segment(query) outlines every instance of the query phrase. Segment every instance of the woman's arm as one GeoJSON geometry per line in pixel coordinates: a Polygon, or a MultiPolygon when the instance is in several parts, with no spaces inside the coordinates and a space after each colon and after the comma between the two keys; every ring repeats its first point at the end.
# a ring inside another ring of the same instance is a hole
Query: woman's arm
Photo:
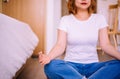
{"type": "Polygon", "coordinates": [[[99,34],[100,46],[104,52],[117,59],[120,60],[120,52],[119,52],[115,49],[116,48],[112,46],[109,40],[108,35],[107,27],[100,29],[99,34]]]}
{"type": "Polygon", "coordinates": [[[39,62],[43,65],[47,64],[48,63],[53,59],[63,54],[65,50],[66,46],[66,43],[67,33],[61,30],[58,30],[58,32],[57,41],[55,45],[52,49],[48,54],[49,55],[41,54],[43,52],[40,52],[39,57],[39,62]]]}
{"type": "Polygon", "coordinates": [[[51,59],[53,59],[63,54],[65,50],[66,46],[66,43],[67,33],[61,30],[58,30],[58,34],[57,41],[55,45],[48,55],[50,58],[51,59]]]}

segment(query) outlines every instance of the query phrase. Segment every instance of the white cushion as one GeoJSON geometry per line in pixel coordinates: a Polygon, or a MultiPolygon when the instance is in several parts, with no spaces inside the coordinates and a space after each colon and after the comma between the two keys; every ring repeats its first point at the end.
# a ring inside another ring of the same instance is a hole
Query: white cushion
{"type": "Polygon", "coordinates": [[[38,43],[38,39],[34,32],[33,32],[28,24],[22,22],[10,17],[3,14],[0,14],[0,79],[12,79],[12,78],[15,74],[22,66],[26,61],[32,54],[34,50],[38,43]]]}

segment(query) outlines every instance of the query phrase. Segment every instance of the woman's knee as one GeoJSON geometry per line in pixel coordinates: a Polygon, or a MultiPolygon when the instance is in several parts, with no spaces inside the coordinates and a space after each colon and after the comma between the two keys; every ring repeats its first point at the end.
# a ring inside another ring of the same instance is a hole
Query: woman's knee
{"type": "Polygon", "coordinates": [[[47,72],[55,72],[60,69],[57,68],[60,67],[61,64],[65,62],[63,60],[55,59],[50,62],[50,63],[45,65],[44,67],[44,71],[47,72]]]}
{"type": "Polygon", "coordinates": [[[114,65],[118,66],[119,65],[120,67],[120,60],[112,60],[110,61],[109,61],[105,64],[108,65],[114,65]]]}
{"type": "Polygon", "coordinates": [[[113,60],[105,64],[106,67],[112,69],[114,71],[118,71],[120,73],[119,69],[120,71],[120,60],[113,60]]]}

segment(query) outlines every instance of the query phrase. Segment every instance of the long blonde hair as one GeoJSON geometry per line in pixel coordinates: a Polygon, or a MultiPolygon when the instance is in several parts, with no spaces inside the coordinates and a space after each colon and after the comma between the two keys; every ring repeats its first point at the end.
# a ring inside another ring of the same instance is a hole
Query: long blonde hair
{"type": "MultiPolygon", "coordinates": [[[[72,14],[70,13],[75,14],[77,13],[77,8],[75,4],[75,0],[68,0],[68,1],[67,5],[69,14],[72,14]]],[[[91,4],[88,9],[88,12],[91,13],[95,13],[96,11],[96,1],[95,0],[91,0],[91,4]]]]}

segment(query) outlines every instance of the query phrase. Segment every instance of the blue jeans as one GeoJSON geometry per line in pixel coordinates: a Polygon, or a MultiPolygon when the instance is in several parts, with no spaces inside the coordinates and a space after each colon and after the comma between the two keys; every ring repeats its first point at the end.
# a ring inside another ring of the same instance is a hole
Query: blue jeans
{"type": "Polygon", "coordinates": [[[67,62],[63,60],[55,59],[56,60],[52,60],[49,64],[45,65],[44,69],[45,73],[48,78],[49,79],[85,79],[82,77],[86,77],[88,79],[120,79],[120,61],[118,60],[112,60],[104,62],[99,62],[87,64],[77,63],[71,62],[67,62]]]}

